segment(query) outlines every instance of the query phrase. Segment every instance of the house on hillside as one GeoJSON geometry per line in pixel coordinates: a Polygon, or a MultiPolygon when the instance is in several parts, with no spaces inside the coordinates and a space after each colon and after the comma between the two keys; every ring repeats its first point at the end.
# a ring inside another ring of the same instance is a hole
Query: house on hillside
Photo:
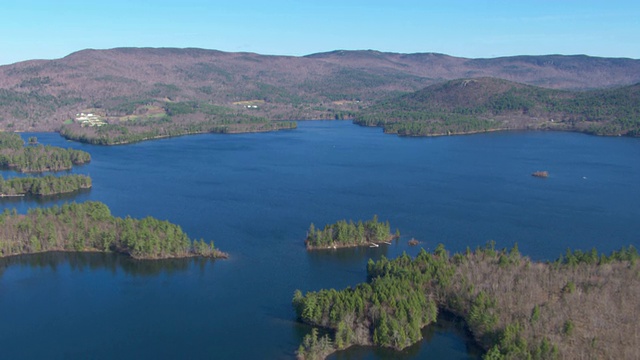
{"type": "Polygon", "coordinates": [[[75,121],[81,124],[81,126],[90,126],[88,127],[98,126],[98,127],[106,124],[106,122],[100,118],[100,116],[90,113],[86,114],[82,113],[78,114],[76,114],[76,116],[75,121]]]}

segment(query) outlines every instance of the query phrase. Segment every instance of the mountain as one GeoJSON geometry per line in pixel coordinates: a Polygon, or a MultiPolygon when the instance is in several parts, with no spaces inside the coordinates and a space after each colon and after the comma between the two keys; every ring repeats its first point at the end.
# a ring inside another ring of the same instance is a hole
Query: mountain
{"type": "Polygon", "coordinates": [[[453,80],[429,86],[418,91],[382,101],[358,113],[355,122],[362,125],[383,127],[385,132],[413,136],[421,136],[459,134],[501,130],[541,129],[579,131],[602,135],[619,135],[640,136],[640,83],[617,88],[583,91],[550,89],[493,78],[474,78],[453,80]]]}
{"type": "Polygon", "coordinates": [[[452,79],[476,77],[492,77],[550,88],[583,90],[628,85],[640,82],[640,60],[553,55],[545,56],[523,56],[488,59],[467,59],[432,53],[402,54],[373,51],[336,51],[299,57],[262,55],[251,53],[233,53],[191,48],[118,48],[107,50],[83,50],[55,60],[35,60],[0,66],[0,130],[39,131],[55,130],[81,112],[97,114],[110,123],[123,124],[132,119],[146,119],[163,114],[168,116],[167,103],[190,103],[196,111],[183,116],[206,117],[198,111],[200,105],[225,107],[224,113],[252,116],[270,120],[351,117],[363,108],[383,99],[408,93],[452,79]]]}
{"type": "Polygon", "coordinates": [[[306,57],[355,68],[383,68],[440,82],[448,80],[463,78],[492,77],[549,88],[581,90],[628,85],[638,82],[640,78],[640,60],[621,58],[602,58],[583,55],[560,55],[518,56],[483,59],[471,59],[454,57],[442,54],[431,53],[399,54],[369,51],[336,51],[310,55],[306,57]]]}

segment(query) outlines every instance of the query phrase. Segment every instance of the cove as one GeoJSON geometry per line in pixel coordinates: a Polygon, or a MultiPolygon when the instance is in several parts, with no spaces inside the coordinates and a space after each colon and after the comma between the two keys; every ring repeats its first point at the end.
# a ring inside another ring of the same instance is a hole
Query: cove
{"type": "MultiPolygon", "coordinates": [[[[22,134],[24,138],[36,135],[41,143],[85,150],[92,154],[92,162],[70,172],[91,175],[94,188],[71,198],[76,201],[97,200],[107,204],[115,216],[153,217],[177,223],[192,237],[215,241],[217,247],[232,256],[224,261],[135,262],[110,254],[48,254],[2,260],[0,283],[0,339],[6,358],[140,358],[291,358],[309,328],[296,322],[290,304],[293,290],[339,289],[365,281],[365,269],[368,258],[395,257],[405,251],[414,257],[421,245],[431,252],[440,241],[451,251],[463,251],[495,240],[498,247],[510,247],[517,241],[521,252],[537,260],[554,259],[569,247],[607,252],[631,244],[638,247],[640,204],[640,140],[627,138],[606,138],[569,133],[516,132],[433,138],[404,138],[383,134],[380,129],[357,127],[346,121],[299,122],[297,130],[272,133],[225,135],[196,135],[111,147],[92,146],[65,141],[56,134],[22,134]],[[306,252],[303,241],[310,222],[320,226],[342,219],[368,219],[375,214],[401,231],[401,238],[388,247],[306,252]],[[533,178],[530,173],[541,169],[550,172],[547,179],[533,178]],[[413,237],[423,242],[415,248],[406,243],[413,237]]],[[[421,358],[431,354],[458,354],[458,358],[473,358],[478,355],[468,349],[466,336],[455,326],[428,337],[404,358],[421,358]]],[[[71,200],[67,197],[41,200],[25,199],[1,200],[2,208],[17,208],[20,213],[33,206],[49,206],[71,200]]],[[[396,357],[373,349],[350,349],[335,358],[391,358],[396,357]]],[[[17,175],[4,170],[4,178],[17,175]]]]}

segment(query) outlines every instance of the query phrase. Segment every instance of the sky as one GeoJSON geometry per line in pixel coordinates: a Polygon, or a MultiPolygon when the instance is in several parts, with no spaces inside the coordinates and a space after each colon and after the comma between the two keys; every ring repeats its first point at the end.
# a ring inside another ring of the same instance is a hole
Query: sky
{"type": "Polygon", "coordinates": [[[450,0],[446,1],[382,0],[326,0],[320,1],[294,0],[228,0],[224,1],[210,0],[3,0],[0,4],[0,65],[33,59],[55,59],[83,49],[106,49],[118,47],[193,47],[234,52],[252,52],[268,55],[289,55],[298,56],[335,50],[374,50],[403,53],[432,52],[470,58],[486,58],[517,55],[571,54],[585,54],[590,56],[640,58],[640,1],[593,0],[450,0]]]}

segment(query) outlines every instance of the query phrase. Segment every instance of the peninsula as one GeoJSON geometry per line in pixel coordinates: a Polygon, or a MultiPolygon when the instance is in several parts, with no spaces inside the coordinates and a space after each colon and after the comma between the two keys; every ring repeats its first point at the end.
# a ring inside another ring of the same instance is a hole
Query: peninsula
{"type": "Polygon", "coordinates": [[[618,136],[622,135],[634,137],[640,136],[640,83],[619,88],[584,91],[574,91],[550,89],[494,78],[469,78],[453,80],[429,86],[418,91],[381,101],[355,114],[355,124],[382,127],[386,133],[404,136],[436,136],[470,134],[509,130],[550,130],[582,132],[597,135],[618,136]]]}
{"type": "Polygon", "coordinates": [[[569,251],[552,263],[535,262],[520,254],[516,245],[510,250],[496,250],[491,241],[486,247],[450,256],[441,243],[432,254],[423,249],[414,260],[406,254],[393,260],[383,258],[376,262],[370,260],[367,266],[368,282],[338,291],[332,289],[306,293],[294,292],[293,306],[300,321],[330,331],[331,335],[319,337],[316,327],[304,340],[297,353],[300,359],[318,359],[355,344],[381,346],[400,350],[422,339],[421,328],[435,322],[438,311],[447,311],[463,318],[478,343],[487,350],[486,359],[638,358],[640,324],[634,319],[640,304],[637,295],[640,291],[639,264],[640,256],[633,246],[606,255],[595,252],[569,251]]]}
{"type": "Polygon", "coordinates": [[[104,116],[92,115],[98,119],[91,122],[76,119],[68,121],[59,128],[60,135],[70,140],[97,145],[120,145],[148,140],[195,134],[210,133],[238,133],[265,132],[297,128],[296,122],[288,121],[271,121],[262,117],[241,113],[231,108],[193,101],[181,102],[161,101],[150,99],[145,99],[121,108],[108,110],[94,109],[93,111],[102,113],[104,116]]]}
{"type": "Polygon", "coordinates": [[[137,259],[158,259],[200,256],[215,258],[227,258],[226,254],[215,248],[213,243],[202,240],[191,240],[178,225],[148,217],[138,220],[130,217],[122,218],[112,216],[108,207],[101,202],[85,202],[80,204],[74,203],[51,207],[30,209],[26,215],[19,215],[6,209],[0,216],[0,257],[52,251],[80,251],[113,252],[125,254],[137,259]]]}
{"type": "Polygon", "coordinates": [[[360,221],[356,224],[351,219],[349,222],[342,220],[335,223],[326,225],[322,230],[315,228],[314,224],[310,225],[305,243],[308,250],[323,249],[333,249],[345,247],[366,246],[376,246],[380,243],[387,243],[395,237],[390,234],[390,226],[388,222],[383,223],[378,221],[377,214],[372,219],[364,222],[360,221]]]}

